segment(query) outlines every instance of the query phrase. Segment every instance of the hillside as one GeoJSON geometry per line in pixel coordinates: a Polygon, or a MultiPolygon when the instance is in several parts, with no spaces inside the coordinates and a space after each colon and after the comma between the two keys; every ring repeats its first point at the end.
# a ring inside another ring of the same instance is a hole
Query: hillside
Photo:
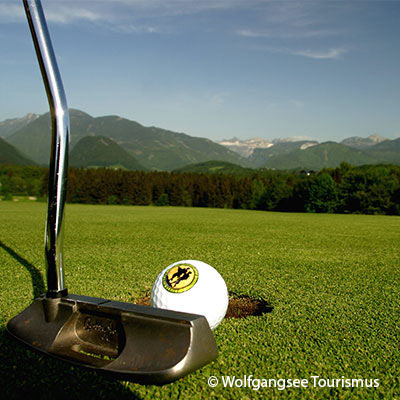
{"type": "Polygon", "coordinates": [[[0,122],[0,137],[6,138],[15,132],[21,129],[32,122],[40,116],[36,114],[28,113],[25,117],[10,119],[5,120],[0,122]]]}
{"type": "MultiPolygon", "coordinates": [[[[51,125],[50,112],[42,115],[29,124],[11,135],[7,140],[18,149],[24,153],[29,154],[32,159],[39,165],[47,165],[49,161],[51,142],[51,125]]],[[[89,115],[80,111],[71,109],[70,112],[71,134],[70,149],[83,137],[89,135],[91,125],[94,119],[89,115]]]]}
{"type": "MultiPolygon", "coordinates": [[[[84,112],[70,109],[71,127],[71,150],[81,138],[88,136],[104,136],[113,140],[125,150],[133,156],[145,167],[150,169],[171,170],[190,164],[212,160],[220,160],[240,164],[246,162],[243,158],[223,146],[215,143],[208,139],[192,137],[183,133],[178,133],[154,127],[145,127],[136,122],[116,116],[109,116],[94,118],[84,112]]],[[[30,154],[33,160],[40,164],[47,164],[49,159],[51,138],[50,127],[50,116],[48,112],[9,137],[8,141],[22,151],[30,154]]]]}
{"type": "Polygon", "coordinates": [[[365,153],[372,157],[376,158],[383,162],[393,163],[400,164],[400,138],[392,140],[385,140],[366,150],[365,149],[365,153]]]}
{"type": "Polygon", "coordinates": [[[281,155],[288,154],[296,150],[304,149],[319,144],[315,141],[288,141],[286,142],[279,142],[270,147],[266,148],[258,148],[254,149],[253,153],[249,156],[248,160],[252,166],[257,167],[264,166],[267,161],[272,157],[276,157],[281,155]]]}
{"type": "Polygon", "coordinates": [[[29,159],[20,152],[13,146],[5,141],[4,139],[0,138],[0,164],[4,164],[27,165],[34,165],[35,163],[29,159]]]}
{"type": "Polygon", "coordinates": [[[70,155],[70,165],[76,167],[109,167],[122,168],[130,170],[144,170],[144,168],[137,160],[111,139],[100,136],[86,136],[79,141],[74,147],[70,155]]]}
{"type": "Polygon", "coordinates": [[[337,167],[342,162],[346,162],[353,165],[374,164],[378,162],[377,159],[359,150],[351,148],[347,146],[333,142],[327,142],[311,147],[304,150],[295,150],[289,153],[271,156],[265,164],[264,167],[268,168],[283,169],[298,169],[319,170],[325,167],[337,167]]]}
{"type": "Polygon", "coordinates": [[[179,169],[175,170],[175,172],[182,172],[210,174],[211,173],[218,173],[226,174],[241,175],[250,174],[255,172],[255,170],[250,168],[245,168],[241,166],[234,164],[226,162],[218,161],[208,161],[203,163],[191,164],[186,166],[179,169]]]}
{"type": "Polygon", "coordinates": [[[110,137],[126,150],[136,157],[139,162],[149,169],[153,169],[170,170],[182,167],[189,164],[213,160],[218,160],[231,162],[240,164],[243,160],[239,155],[220,145],[215,143],[208,139],[193,137],[182,133],[178,133],[154,127],[144,127],[136,122],[125,119],[115,116],[106,116],[95,119],[92,129],[96,134],[110,137]]]}

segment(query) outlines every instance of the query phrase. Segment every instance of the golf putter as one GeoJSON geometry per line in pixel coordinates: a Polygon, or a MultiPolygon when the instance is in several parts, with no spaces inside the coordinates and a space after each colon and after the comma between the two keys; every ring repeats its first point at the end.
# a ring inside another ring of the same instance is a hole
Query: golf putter
{"type": "Polygon", "coordinates": [[[69,114],[65,95],[40,0],[23,0],[24,5],[48,99],[51,115],[52,137],[49,176],[48,204],[45,237],[45,258],[47,270],[47,292],[38,298],[28,307],[8,322],[7,330],[10,335],[31,348],[40,352],[92,370],[107,374],[118,379],[147,384],[165,384],[180,378],[214,360],[218,354],[215,340],[206,318],[199,315],[178,312],[68,293],[63,276],[63,230],[68,168],[69,124],[69,114]]]}

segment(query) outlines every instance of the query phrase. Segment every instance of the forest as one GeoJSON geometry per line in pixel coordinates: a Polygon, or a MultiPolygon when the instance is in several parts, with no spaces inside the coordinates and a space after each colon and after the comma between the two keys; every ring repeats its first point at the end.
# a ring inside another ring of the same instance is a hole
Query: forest
{"type": "MultiPolygon", "coordinates": [[[[326,169],[316,172],[298,171],[256,170],[245,175],[178,172],[149,172],[102,168],[81,169],[73,168],[69,169],[67,201],[73,203],[202,207],[226,208],[292,212],[345,213],[400,215],[400,166],[388,165],[377,165],[353,166],[343,162],[339,167],[326,169]]],[[[41,167],[0,165],[0,199],[10,200],[15,196],[32,196],[44,201],[47,191],[48,169],[41,167]]]]}

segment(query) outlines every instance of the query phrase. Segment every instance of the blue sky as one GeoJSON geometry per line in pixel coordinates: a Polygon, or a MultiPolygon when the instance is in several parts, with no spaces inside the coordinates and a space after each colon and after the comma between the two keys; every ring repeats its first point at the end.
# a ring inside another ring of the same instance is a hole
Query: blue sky
{"type": "MultiPolygon", "coordinates": [[[[235,136],[245,139],[257,136],[267,139],[278,137],[305,136],[321,141],[342,139],[351,136],[367,136],[374,133],[391,138],[400,137],[400,1],[348,1],[182,0],[89,0],[42,0],[70,107],[81,109],[94,116],[117,115],[137,121],[145,126],[156,126],[216,140],[235,136]]],[[[29,112],[46,113],[48,106],[24,13],[21,0],[0,0],[0,120],[22,116],[29,112]]]]}

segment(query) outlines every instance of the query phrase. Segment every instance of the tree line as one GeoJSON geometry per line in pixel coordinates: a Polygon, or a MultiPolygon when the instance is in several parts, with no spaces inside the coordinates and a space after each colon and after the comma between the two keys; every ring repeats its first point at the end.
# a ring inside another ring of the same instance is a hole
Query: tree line
{"type": "MultiPolygon", "coordinates": [[[[172,206],[227,208],[278,211],[332,213],[354,213],[400,215],[400,166],[388,165],[378,165],[352,166],[343,162],[339,167],[326,169],[316,172],[296,172],[265,170],[258,170],[244,176],[228,174],[214,174],[128,171],[103,168],[93,169],[79,169],[71,168],[69,172],[67,201],[72,203],[172,206]]],[[[16,195],[28,195],[40,198],[46,197],[48,170],[40,167],[0,166],[0,195],[6,199],[16,195]]]]}

